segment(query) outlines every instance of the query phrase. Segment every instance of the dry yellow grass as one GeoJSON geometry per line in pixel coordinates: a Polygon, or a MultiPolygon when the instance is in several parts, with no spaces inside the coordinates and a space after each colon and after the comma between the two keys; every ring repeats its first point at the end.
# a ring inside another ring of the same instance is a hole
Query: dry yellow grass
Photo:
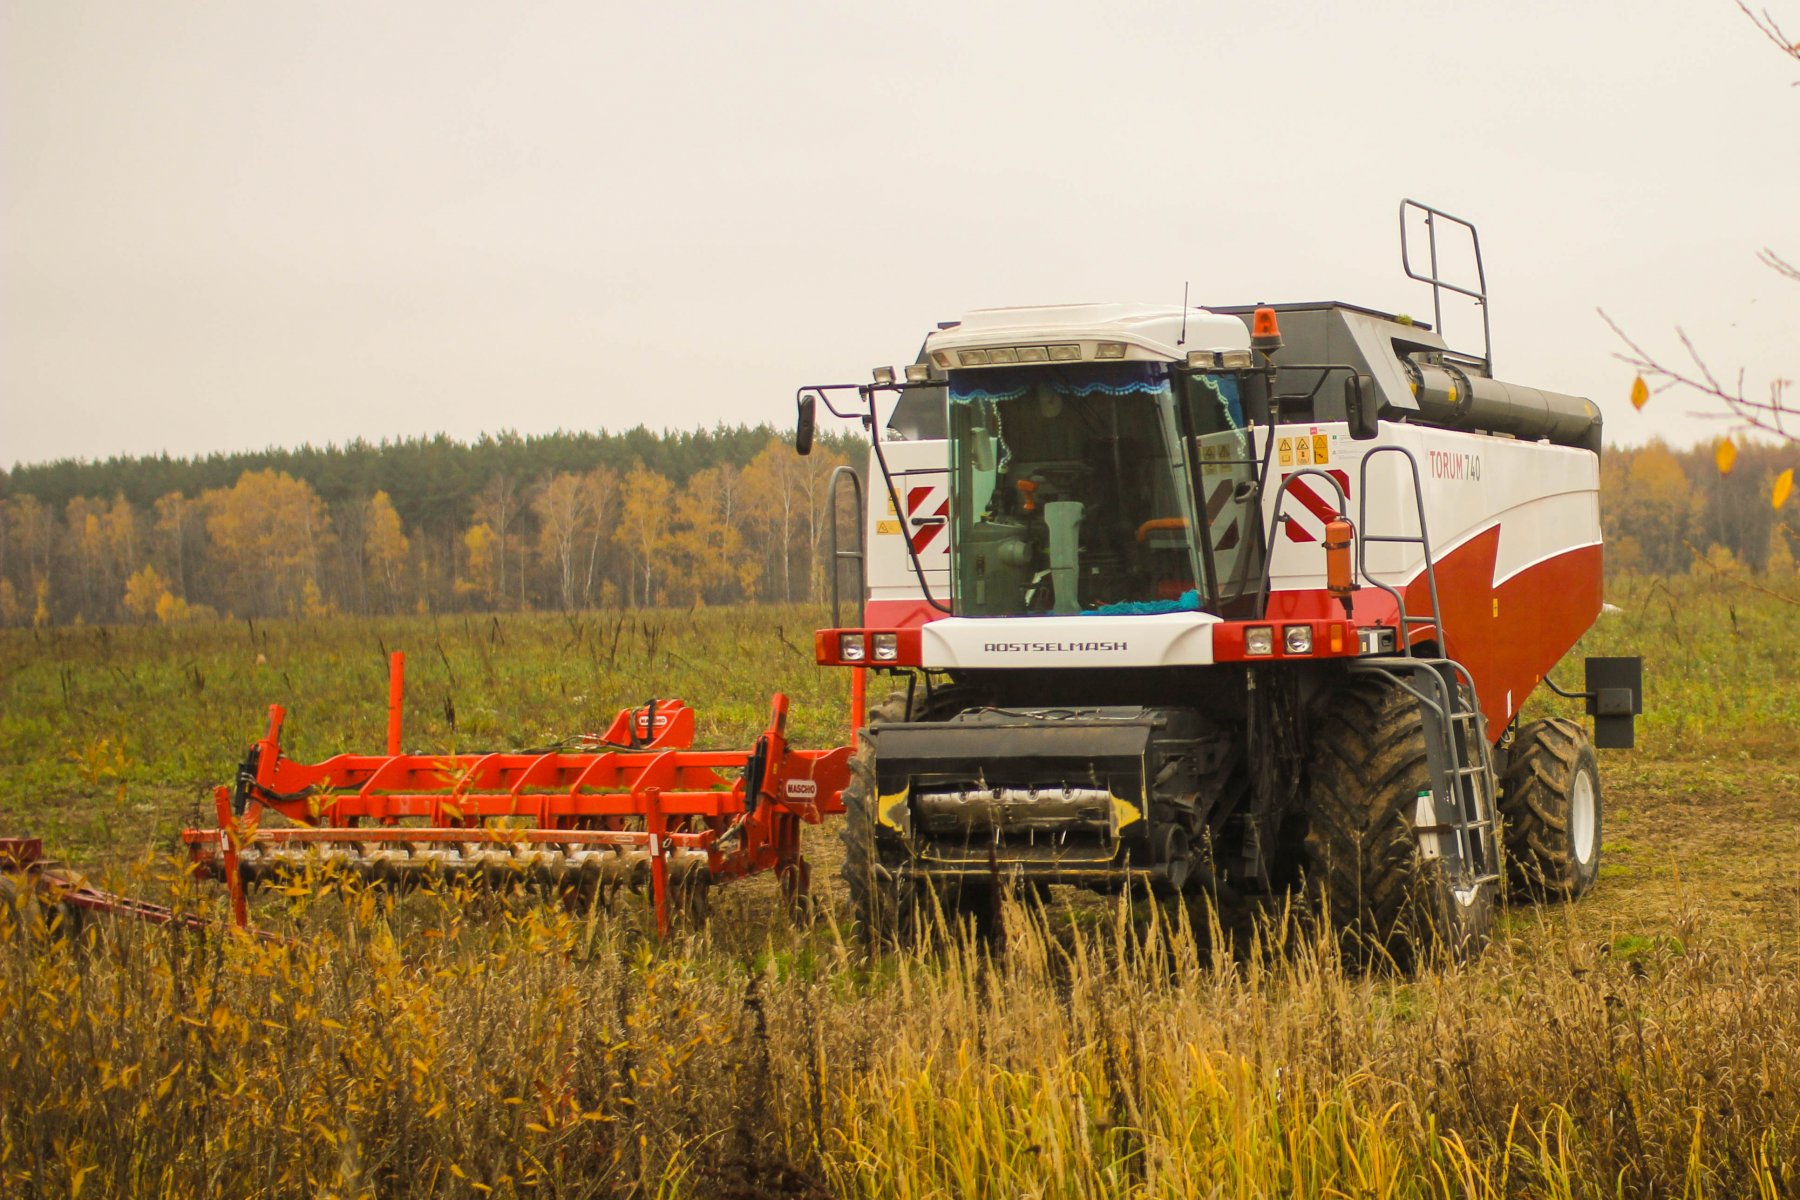
{"type": "MultiPolygon", "coordinates": [[[[1213,959],[1176,917],[1115,907],[1079,923],[1062,912],[1012,912],[1006,941],[868,961],[833,932],[706,930],[656,947],[638,922],[526,902],[434,894],[396,898],[335,883],[271,902],[270,920],[306,935],[289,946],[107,923],[49,941],[8,921],[0,950],[0,1189],[11,1195],[858,1195],[886,1197],[1791,1195],[1800,1181],[1800,978],[1765,954],[1703,934],[1609,955],[1565,929],[1530,929],[1503,941],[1476,965],[1403,979],[1346,976],[1318,943],[1213,959]]],[[[190,884],[163,871],[162,886],[191,903],[190,884]]],[[[139,890],[155,890],[159,871],[133,871],[139,890]]]]}
{"type": "MultiPolygon", "coordinates": [[[[1607,867],[1599,888],[1577,906],[1509,909],[1495,944],[1476,964],[1403,978],[1348,976],[1319,944],[1278,929],[1279,950],[1214,959],[1177,910],[1094,902],[1074,909],[1011,913],[1004,942],[869,959],[834,925],[836,892],[821,865],[822,920],[791,930],[764,879],[719,891],[710,924],[656,945],[638,908],[575,912],[520,897],[373,893],[333,880],[257,898],[257,920],[296,939],[285,946],[95,920],[75,935],[48,937],[28,920],[0,920],[0,1196],[825,1196],[1771,1197],[1800,1195],[1800,763],[1791,735],[1797,623],[1771,600],[1640,588],[1594,642],[1604,652],[1636,644],[1650,654],[1651,716],[1637,757],[1607,755],[1607,867]]],[[[295,702],[297,730],[312,753],[375,742],[380,711],[369,686],[340,687],[305,649],[374,641],[367,626],[282,627],[243,646],[241,626],[171,650],[150,631],[7,643],[0,721],[0,807],[10,834],[41,818],[104,884],[217,914],[221,901],[169,862],[98,842],[109,822],[163,831],[230,762],[192,764],[193,744],[229,746],[255,731],[257,713],[237,690],[295,702]]],[[[828,737],[830,692],[800,675],[805,657],[743,615],[656,618],[663,633],[602,639],[560,620],[443,632],[443,682],[420,670],[423,702],[454,695],[459,733],[414,713],[420,745],[465,739],[475,718],[537,734],[573,703],[588,721],[653,684],[702,703],[735,689],[716,740],[733,741],[760,723],[762,677],[729,675],[726,655],[814,691],[806,740],[828,737]]],[[[379,685],[376,648],[353,668],[379,685]]]]}

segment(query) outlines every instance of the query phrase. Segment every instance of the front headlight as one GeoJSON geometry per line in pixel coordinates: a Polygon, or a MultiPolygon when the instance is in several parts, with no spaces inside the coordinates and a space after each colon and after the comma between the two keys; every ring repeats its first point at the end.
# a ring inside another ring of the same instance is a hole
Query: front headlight
{"type": "Polygon", "coordinates": [[[1300,655],[1311,654],[1313,647],[1313,631],[1310,625],[1292,625],[1284,627],[1284,644],[1286,653],[1300,655]]]}
{"type": "Polygon", "coordinates": [[[867,652],[864,635],[860,633],[844,633],[839,635],[838,648],[840,660],[847,662],[860,662],[865,660],[867,652]]]}
{"type": "Polygon", "coordinates": [[[872,654],[875,661],[895,661],[898,656],[898,636],[896,632],[879,632],[872,635],[872,654]]]}
{"type": "Polygon", "coordinates": [[[1273,626],[1249,626],[1245,631],[1245,653],[1249,656],[1269,656],[1273,654],[1274,638],[1273,626]]]}

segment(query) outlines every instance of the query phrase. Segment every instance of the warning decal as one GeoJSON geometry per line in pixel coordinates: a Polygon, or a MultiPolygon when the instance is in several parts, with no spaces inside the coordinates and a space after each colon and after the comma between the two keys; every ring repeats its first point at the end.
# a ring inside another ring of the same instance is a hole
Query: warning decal
{"type": "MultiPolygon", "coordinates": [[[[1329,501],[1315,488],[1312,479],[1292,479],[1287,486],[1288,495],[1298,502],[1298,508],[1285,508],[1289,519],[1282,524],[1289,541],[1308,543],[1321,540],[1324,534],[1324,523],[1337,516],[1335,508],[1336,495],[1332,494],[1329,501]]],[[[1333,468],[1329,473],[1343,488],[1347,499],[1350,493],[1350,480],[1347,472],[1333,468]]],[[[1330,492],[1329,485],[1320,485],[1323,491],[1330,492]]]]}

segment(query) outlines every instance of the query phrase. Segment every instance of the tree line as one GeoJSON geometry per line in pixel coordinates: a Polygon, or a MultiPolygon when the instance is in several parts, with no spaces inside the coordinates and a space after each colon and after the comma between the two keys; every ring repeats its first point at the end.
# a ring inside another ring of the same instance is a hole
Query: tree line
{"type": "Polygon", "coordinates": [[[0,474],[0,622],[8,625],[467,610],[573,609],[600,606],[811,600],[821,594],[831,471],[863,460],[862,443],[854,437],[822,437],[810,457],[797,457],[786,434],[761,426],[664,433],[501,435],[465,444],[446,437],[181,459],[158,457],[22,466],[0,474]]]}
{"type": "MultiPolygon", "coordinates": [[[[785,434],[761,426],[664,433],[502,435],[464,444],[447,437],[182,459],[118,458],[99,463],[61,462],[0,472],[0,623],[12,625],[467,610],[575,609],[602,606],[817,600],[823,592],[830,471],[846,463],[862,468],[864,443],[854,437],[822,438],[811,457],[795,456],[785,434]]],[[[1608,450],[1602,461],[1602,503],[1610,570],[1664,574],[1688,572],[1697,561],[1790,573],[1800,546],[1800,530],[1768,501],[1771,482],[1791,457],[1791,448],[1751,442],[1724,473],[1710,444],[1679,451],[1654,441],[1641,448],[1608,450]]]]}
{"type": "Polygon", "coordinates": [[[1790,574],[1800,553],[1800,526],[1777,479],[1794,464],[1794,446],[1766,442],[1704,443],[1681,451],[1656,440],[1636,449],[1609,449],[1601,461],[1601,499],[1608,571],[1663,575],[1686,573],[1704,561],[1715,567],[1736,565],[1757,573],[1790,574]]]}

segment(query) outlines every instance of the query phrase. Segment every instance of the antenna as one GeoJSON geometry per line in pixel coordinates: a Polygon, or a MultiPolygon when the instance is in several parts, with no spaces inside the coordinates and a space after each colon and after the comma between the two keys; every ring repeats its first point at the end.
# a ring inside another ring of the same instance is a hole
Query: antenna
{"type": "Polygon", "coordinates": [[[1182,320],[1177,343],[1178,347],[1185,344],[1185,337],[1188,314],[1189,281],[1184,281],[1184,286],[1182,306],[1182,320]]]}

